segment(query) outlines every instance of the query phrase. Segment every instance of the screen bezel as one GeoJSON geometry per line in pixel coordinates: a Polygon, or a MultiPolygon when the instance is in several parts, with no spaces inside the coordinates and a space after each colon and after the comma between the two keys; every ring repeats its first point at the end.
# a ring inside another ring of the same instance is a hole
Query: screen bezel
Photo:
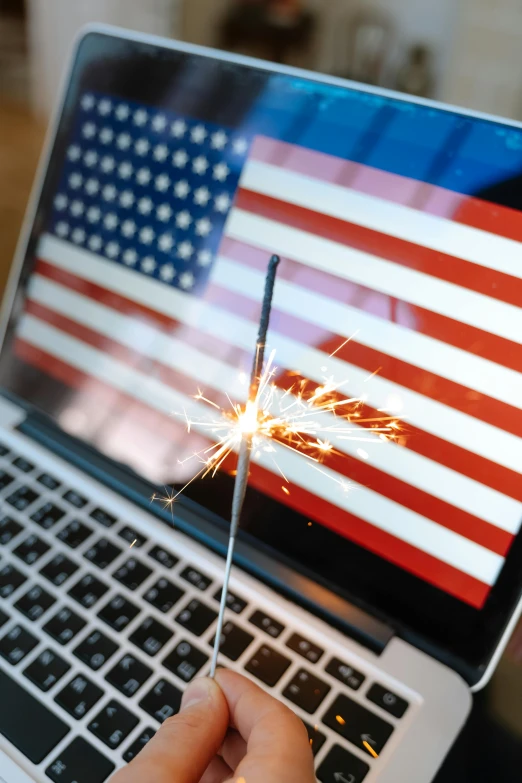
{"type": "MultiPolygon", "coordinates": [[[[118,57],[132,58],[135,69],[142,73],[144,66],[160,68],[168,80],[169,58],[203,57],[220,67],[255,70],[261,74],[286,73],[315,82],[331,83],[341,87],[384,95],[404,103],[417,103],[455,114],[493,121],[498,120],[471,112],[459,112],[429,101],[411,101],[399,95],[293,69],[276,66],[184,44],[174,43],[99,27],[92,27],[85,32],[77,43],[69,75],[65,82],[63,100],[48,138],[48,153],[43,157],[40,170],[41,187],[36,187],[17,253],[17,262],[11,276],[2,314],[2,325],[6,327],[10,316],[9,302],[14,300],[19,278],[29,271],[32,248],[44,222],[46,197],[52,189],[57,170],[53,165],[53,151],[58,150],[68,131],[79,90],[96,88],[99,84],[101,59],[110,55],[115,60],[110,79],[118,81],[118,57]]],[[[461,603],[433,588],[420,591],[419,605],[428,601],[436,604],[436,612],[425,613],[426,622],[420,621],[422,613],[418,610],[415,621],[407,609],[411,604],[411,587],[421,580],[416,579],[404,588],[405,605],[400,612],[393,612],[375,600],[371,590],[347,590],[320,574],[315,574],[308,564],[284,551],[280,555],[297,570],[314,576],[317,581],[389,622],[405,637],[414,636],[422,641],[420,646],[436,655],[439,648],[462,660],[476,672],[477,681],[496,655],[508,628],[522,608],[522,536],[518,537],[510,553],[500,578],[492,590],[485,607],[479,612],[467,608],[463,614],[461,603]],[[453,639],[446,626],[444,635],[437,632],[437,617],[443,626],[449,612],[455,622],[455,633],[453,639]]],[[[363,554],[367,567],[376,580],[398,580],[397,568],[368,552],[363,554]]],[[[222,491],[216,483],[215,494],[220,495],[213,510],[223,513],[228,503],[228,489],[222,491]]],[[[136,99],[137,83],[129,83],[128,72],[122,73],[128,80],[118,95],[136,99]]],[[[271,554],[276,554],[270,541],[264,541],[271,554]]],[[[501,123],[521,128],[516,122],[501,123]]],[[[288,517],[288,510],[281,506],[281,510],[288,517]]],[[[151,105],[165,105],[148,100],[151,105]]]]}

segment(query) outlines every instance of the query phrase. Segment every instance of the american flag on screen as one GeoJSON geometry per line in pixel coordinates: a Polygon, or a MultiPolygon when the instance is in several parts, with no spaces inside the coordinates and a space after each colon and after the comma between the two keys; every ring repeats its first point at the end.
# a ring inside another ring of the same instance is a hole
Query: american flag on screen
{"type": "Polygon", "coordinates": [[[57,190],[51,222],[40,243],[17,338],[17,354],[74,387],[89,379],[134,399],[143,408],[166,416],[183,409],[198,417],[205,405],[191,396],[199,386],[208,397],[245,394],[237,387],[238,367],[252,355],[268,256],[275,251],[282,256],[269,338],[282,371],[276,382],[284,387],[292,370],[319,385],[325,373],[348,381],[344,390],[367,399],[365,414],[387,409],[405,418],[408,434],[405,444],[381,443],[366,454],[356,442],[344,441],[342,458],[328,454],[321,474],[306,469],[302,456],[282,450],[277,464],[293,485],[290,496],[282,493],[280,472],[264,454],[255,455],[251,481],[254,486],[465,602],[480,608],[495,582],[522,519],[522,351],[522,270],[520,245],[511,237],[519,214],[498,206],[497,234],[476,227],[485,205],[454,193],[299,146],[103,96],[84,94],[57,190]],[[348,477],[358,485],[354,491],[342,493],[334,479],[348,477]],[[356,331],[357,335],[332,357],[328,356],[356,331]]]}

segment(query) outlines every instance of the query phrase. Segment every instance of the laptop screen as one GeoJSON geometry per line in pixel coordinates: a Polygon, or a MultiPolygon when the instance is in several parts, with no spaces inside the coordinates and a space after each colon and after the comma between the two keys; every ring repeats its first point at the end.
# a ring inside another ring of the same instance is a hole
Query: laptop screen
{"type": "Polygon", "coordinates": [[[273,394],[288,401],[328,391],[336,401],[356,398],[350,425],[331,408],[321,414],[317,444],[326,444],[319,460],[278,442],[254,449],[243,529],[344,595],[357,596],[399,622],[419,629],[462,652],[490,616],[497,618],[496,634],[519,593],[520,542],[516,540],[522,518],[522,223],[521,219],[522,131],[496,122],[310,79],[90,34],[80,46],[28,250],[19,299],[1,360],[2,384],[53,417],[59,426],[166,489],[165,497],[187,485],[184,496],[227,518],[234,478],[235,454],[226,455],[217,472],[192,482],[222,432],[222,411],[245,402],[268,260],[272,252],[281,255],[267,349],[274,352],[273,394]]]}

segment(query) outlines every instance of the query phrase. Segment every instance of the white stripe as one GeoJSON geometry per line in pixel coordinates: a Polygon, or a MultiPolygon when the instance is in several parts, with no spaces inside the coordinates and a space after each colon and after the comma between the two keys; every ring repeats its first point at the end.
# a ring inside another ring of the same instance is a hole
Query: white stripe
{"type": "MultiPolygon", "coordinates": [[[[522,374],[412,330],[369,314],[286,280],[278,279],[274,294],[274,307],[330,332],[349,338],[357,330],[357,342],[382,352],[518,408],[522,408],[522,374]]],[[[262,299],[264,274],[228,258],[220,257],[214,266],[211,275],[212,282],[257,301],[262,299]]]]}
{"type": "Polygon", "coordinates": [[[478,229],[356,191],[344,186],[331,183],[256,160],[250,160],[244,168],[241,179],[241,186],[250,190],[285,201],[393,236],[515,277],[522,278],[522,250],[519,242],[478,229]]]}
{"type": "MultiPolygon", "coordinates": [[[[347,494],[336,492],[336,484],[322,481],[319,474],[311,481],[303,476],[303,457],[284,451],[283,464],[300,485],[306,484],[306,488],[349,512],[360,515],[377,526],[450,564],[489,585],[494,583],[503,563],[503,558],[457,534],[428,520],[362,486],[347,494]]],[[[185,408],[191,417],[204,415],[206,407],[194,400],[179,394],[155,379],[151,378],[66,334],[37,318],[26,314],[22,318],[19,325],[19,337],[34,346],[53,355],[73,367],[86,373],[111,386],[119,389],[164,413],[185,408]]]]}
{"type": "MultiPolygon", "coordinates": [[[[187,324],[245,350],[251,351],[257,336],[257,325],[220,308],[141,275],[136,280],[136,273],[116,264],[109,264],[95,255],[54,237],[45,236],[37,251],[42,258],[65,270],[172,318],[174,314],[187,324]]],[[[377,375],[368,383],[368,373],[334,357],[328,359],[328,372],[338,379],[347,379],[350,383],[350,392],[355,396],[365,396],[372,407],[388,409],[392,404],[395,412],[401,411],[411,423],[423,430],[517,472],[522,464],[522,440],[513,435],[402,387],[377,375]]],[[[325,363],[325,354],[272,331],[269,336],[272,347],[277,348],[278,365],[299,370],[307,377],[320,383],[324,382],[320,369],[325,363]]]]}
{"type": "Polygon", "coordinates": [[[316,235],[239,209],[232,209],[226,225],[226,234],[233,238],[265,249],[270,253],[277,253],[328,273],[367,287],[512,341],[522,344],[522,309],[417,271],[413,270],[316,235]]]}
{"type": "MultiPolygon", "coordinates": [[[[172,338],[151,326],[141,323],[137,326],[135,319],[118,312],[39,275],[33,275],[28,291],[30,299],[39,303],[70,319],[170,367],[186,376],[193,378],[195,385],[208,386],[236,400],[244,400],[246,391],[239,379],[238,368],[189,346],[180,339],[172,338]]],[[[518,531],[522,517],[522,504],[459,473],[393,443],[380,441],[364,445],[373,466],[462,510],[514,534],[518,531]]],[[[332,438],[337,450],[357,458],[360,443],[338,438],[333,433],[332,438]]],[[[313,417],[325,427],[331,427],[335,420],[329,413],[313,417]]],[[[280,411],[275,400],[273,410],[276,416],[280,411]]]]}

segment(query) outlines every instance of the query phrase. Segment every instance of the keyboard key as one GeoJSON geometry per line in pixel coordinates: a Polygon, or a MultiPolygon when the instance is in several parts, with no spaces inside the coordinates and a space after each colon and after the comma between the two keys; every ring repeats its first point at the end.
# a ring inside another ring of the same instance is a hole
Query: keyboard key
{"type": "Polygon", "coordinates": [[[151,657],[157,654],[172,637],[173,633],[159,622],[151,617],[147,617],[128,639],[151,657]]]}
{"type": "Polygon", "coordinates": [[[62,496],[66,501],[75,507],[79,509],[83,508],[87,504],[88,500],[72,490],[67,490],[62,496]]]}
{"type": "Polygon", "coordinates": [[[62,677],[68,672],[71,667],[52,650],[46,648],[24,671],[25,676],[44,692],[48,691],[62,677]]]}
{"type": "Polygon", "coordinates": [[[51,475],[46,473],[42,473],[42,474],[38,476],[37,481],[50,490],[54,490],[60,487],[61,483],[51,475]]]}
{"type": "Polygon", "coordinates": [[[317,776],[321,783],[362,783],[370,768],[366,763],[339,745],[335,745],[329,752],[324,760],[320,765],[317,771],[317,776]]]}
{"type": "Polygon", "coordinates": [[[126,563],[114,572],[114,578],[131,590],[135,590],[149,577],[153,570],[135,558],[129,558],[126,563]]]}
{"type": "Polygon", "coordinates": [[[178,714],[183,692],[165,680],[161,679],[147,695],[140,701],[139,706],[145,711],[161,723],[173,715],[178,714]]]}
{"type": "Polygon", "coordinates": [[[264,683],[269,686],[274,686],[281,678],[291,664],[291,660],[267,645],[263,645],[248,662],[245,667],[246,671],[254,675],[264,683]]]}
{"type": "Polygon", "coordinates": [[[190,682],[210,658],[207,655],[187,641],[182,640],[174,649],[163,661],[163,665],[169,670],[186,682],[190,682]]]}
{"type": "Polygon", "coordinates": [[[72,610],[67,607],[63,607],[43,626],[43,630],[59,643],[64,646],[81,631],[85,627],[86,622],[72,610]]]}
{"type": "MultiPolygon", "coordinates": [[[[230,621],[224,623],[220,646],[220,653],[236,662],[242,654],[253,640],[254,636],[250,634],[230,621]]],[[[215,637],[210,643],[212,647],[215,641],[215,637]]]]}
{"type": "Polygon", "coordinates": [[[98,614],[99,617],[116,631],[121,631],[138,615],[140,610],[134,604],[124,597],[118,594],[111,599],[100,611],[98,614]]]}
{"type": "Polygon", "coordinates": [[[158,562],[166,568],[170,569],[174,567],[180,560],[171,553],[163,548],[158,546],[154,546],[149,552],[149,556],[158,562]]]}
{"type": "Polygon", "coordinates": [[[0,468],[0,491],[6,488],[14,481],[14,477],[6,471],[0,468]]]}
{"type": "Polygon", "coordinates": [[[55,783],[103,783],[115,769],[115,764],[104,756],[84,739],[78,737],[64,750],[60,754],[46,770],[46,775],[55,783]]]}
{"type": "Polygon", "coordinates": [[[365,679],[364,675],[339,659],[334,657],[330,661],[324,670],[347,686],[354,690],[358,690],[365,679]]]}
{"type": "Polygon", "coordinates": [[[180,574],[181,578],[193,585],[198,589],[202,591],[206,590],[213,581],[208,576],[191,566],[187,566],[180,574]]]}
{"type": "Polygon", "coordinates": [[[5,444],[1,443],[0,444],[0,457],[6,456],[9,452],[9,450],[7,446],[5,444]]]}
{"type": "Polygon", "coordinates": [[[12,564],[8,564],[0,568],[0,598],[6,599],[27,580],[27,577],[20,572],[12,564]]]}
{"type": "Polygon", "coordinates": [[[367,694],[368,699],[397,718],[401,718],[406,711],[409,705],[407,701],[375,682],[370,688],[367,694]]]}
{"type": "Polygon", "coordinates": [[[73,561],[63,554],[59,553],[45,566],[39,571],[43,576],[56,586],[60,586],[66,582],[78,569],[78,567],[73,561]]]}
{"type": "Polygon", "coordinates": [[[0,627],[1,627],[10,619],[8,614],[6,613],[1,609],[0,610],[0,627]]]}
{"type": "MultiPolygon", "coordinates": [[[[247,606],[247,602],[233,593],[229,591],[227,595],[226,604],[228,608],[236,614],[240,614],[247,606]]],[[[222,588],[219,588],[217,592],[213,596],[215,600],[219,603],[221,602],[222,592],[222,588]]]]}
{"type": "Polygon", "coordinates": [[[292,679],[283,692],[284,696],[305,711],[311,714],[315,712],[331,689],[330,686],[312,674],[301,668],[292,679]]]}
{"type": "Polygon", "coordinates": [[[74,677],[55,697],[55,701],[74,718],[78,720],[82,718],[100,699],[104,695],[104,691],[82,674],[74,677]]]}
{"type": "Polygon", "coordinates": [[[249,619],[252,624],[268,633],[272,638],[278,638],[285,628],[285,626],[264,613],[262,611],[256,610],[249,619]]]}
{"type": "Polygon", "coordinates": [[[57,523],[65,515],[65,511],[58,506],[50,502],[48,502],[39,508],[31,515],[31,519],[37,524],[44,529],[49,529],[57,523]]]}
{"type": "Polygon", "coordinates": [[[197,599],[193,599],[188,604],[176,617],[176,622],[197,636],[201,636],[210,626],[217,616],[217,612],[212,609],[197,599]]]}
{"type": "Polygon", "coordinates": [[[32,565],[50,549],[49,545],[35,535],[33,534],[29,536],[14,549],[14,554],[28,565],[32,565]]]}
{"type": "Polygon", "coordinates": [[[73,520],[62,530],[57,534],[57,538],[71,548],[75,549],[83,544],[93,532],[93,530],[82,522],[77,520],[73,520]]]}
{"type": "Polygon", "coordinates": [[[131,545],[140,548],[148,541],[145,537],[129,526],[125,526],[118,532],[118,536],[124,540],[131,545]]]}
{"type": "Polygon", "coordinates": [[[88,725],[88,729],[105,744],[112,749],[117,748],[127,737],[138,724],[139,719],[115,700],[111,700],[95,717],[88,725]]]}
{"type": "Polygon", "coordinates": [[[69,727],[43,704],[0,669],[0,728],[0,733],[34,764],[38,764],[50,753],[69,731],[69,727]]]}
{"type": "Polygon", "coordinates": [[[84,557],[99,568],[104,569],[109,565],[121,554],[122,550],[107,539],[105,538],[101,538],[84,553],[84,557]]]}
{"type": "Polygon", "coordinates": [[[186,593],[163,576],[143,595],[144,599],[163,613],[167,613],[186,593]]]}
{"type": "Polygon", "coordinates": [[[35,466],[30,462],[23,457],[20,456],[14,459],[12,464],[21,471],[25,473],[29,473],[33,470],[35,466]]]}
{"type": "Polygon", "coordinates": [[[68,591],[69,595],[85,607],[90,609],[108,590],[108,586],[89,573],[88,574],[83,577],[68,591]]]}
{"type": "MultiPolygon", "coordinates": [[[[5,635],[0,640],[0,655],[10,663],[14,665],[20,661],[35,648],[38,643],[37,639],[20,625],[16,625],[5,635]]],[[[2,694],[1,704],[3,700],[4,694],[2,694]]]]}
{"type": "Polygon", "coordinates": [[[315,757],[321,748],[326,740],[326,736],[318,730],[318,725],[312,726],[307,723],[303,721],[308,734],[310,746],[315,757]]]}
{"type": "Polygon", "coordinates": [[[29,487],[24,485],[24,486],[19,487],[10,495],[6,498],[6,502],[11,505],[19,511],[23,511],[39,498],[39,494],[29,487]]]}
{"type": "Polygon", "coordinates": [[[108,673],[105,678],[107,681],[128,697],[133,696],[152,674],[152,669],[147,666],[132,655],[125,655],[108,673]]]}
{"type": "Polygon", "coordinates": [[[359,704],[344,695],[339,695],[323,717],[323,723],[335,731],[344,738],[348,740],[371,756],[380,753],[393,731],[393,727],[385,721],[359,704]]]}
{"type": "Polygon", "coordinates": [[[23,526],[8,516],[4,516],[0,521],[0,545],[6,546],[23,528],[23,526]]]}
{"type": "Polygon", "coordinates": [[[296,652],[312,663],[316,663],[320,659],[324,652],[325,651],[321,648],[298,634],[294,633],[286,643],[287,647],[296,652]]]}
{"type": "Polygon", "coordinates": [[[124,761],[128,763],[134,759],[143,748],[154,736],[156,732],[154,728],[145,728],[140,735],[138,739],[134,741],[122,755],[124,761]]]}
{"type": "Polygon", "coordinates": [[[101,668],[105,663],[118,649],[118,645],[99,631],[95,630],[90,633],[89,636],[74,649],[74,655],[95,671],[101,668]]]}
{"type": "Polygon", "coordinates": [[[40,618],[57,600],[39,585],[34,585],[21,597],[15,603],[16,608],[30,620],[34,621],[40,618]]]}
{"type": "Polygon", "coordinates": [[[96,508],[90,513],[90,517],[103,526],[107,528],[112,527],[116,523],[117,519],[113,516],[104,510],[100,508],[96,508]]]}

